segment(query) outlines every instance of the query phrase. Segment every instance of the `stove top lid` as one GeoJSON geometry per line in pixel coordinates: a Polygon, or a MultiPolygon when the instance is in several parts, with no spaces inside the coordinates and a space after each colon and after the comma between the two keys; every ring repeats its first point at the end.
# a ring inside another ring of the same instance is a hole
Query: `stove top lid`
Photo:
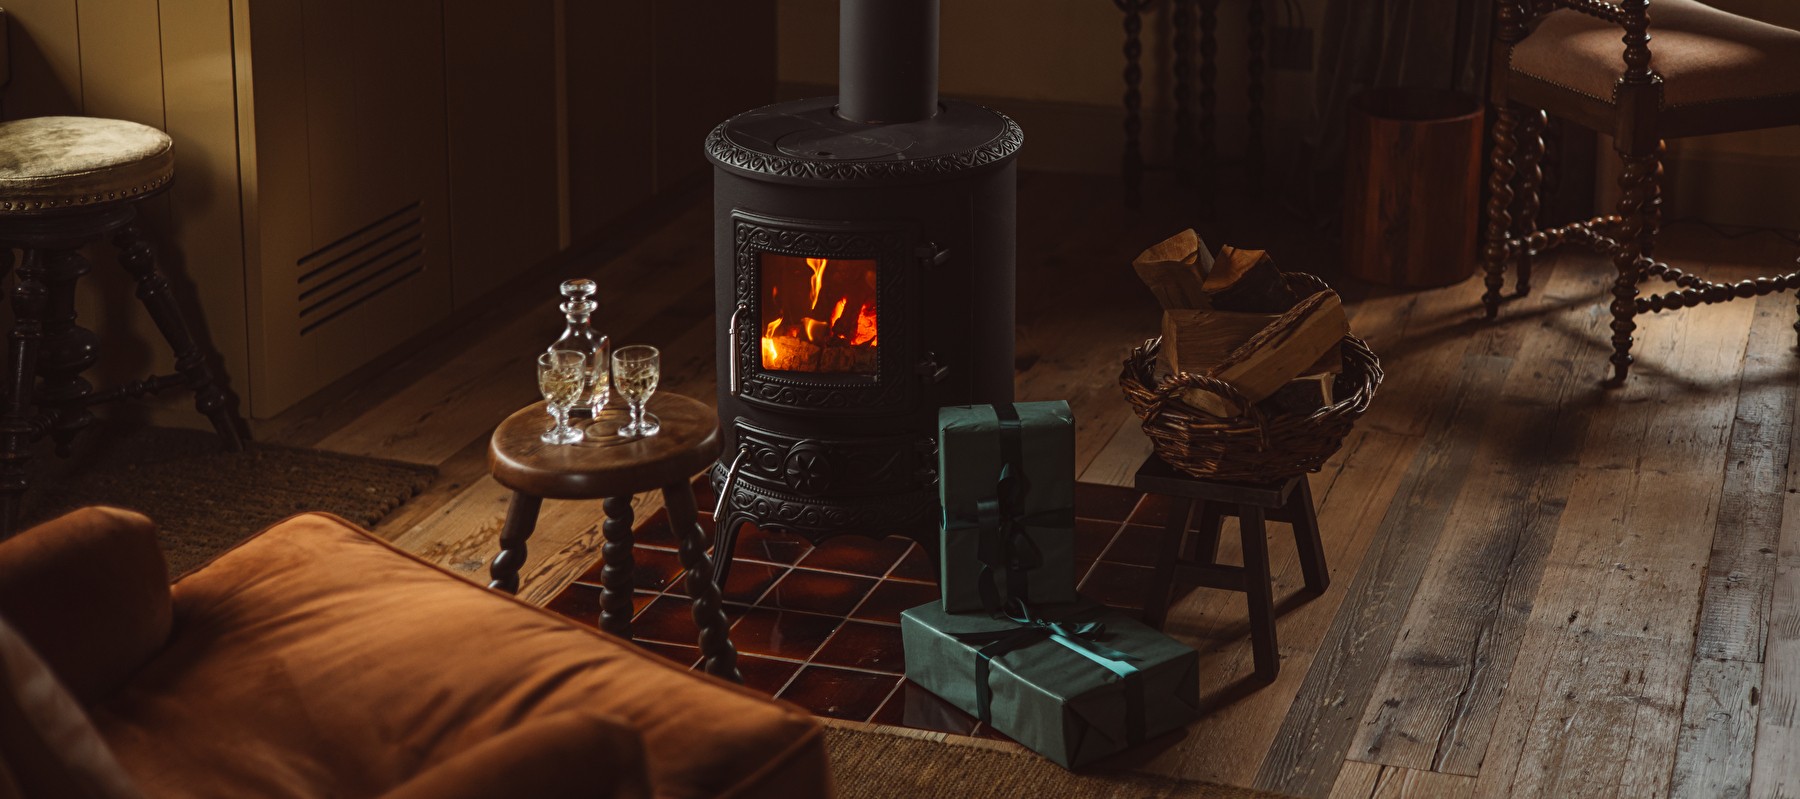
{"type": "Polygon", "coordinates": [[[1019,126],[1003,114],[975,104],[941,99],[939,113],[927,119],[893,124],[869,124],[846,119],[836,114],[837,97],[823,97],[780,103],[745,112],[716,127],[706,141],[707,154],[717,165],[754,177],[790,182],[867,183],[924,182],[961,177],[972,171],[995,167],[1015,156],[1024,140],[1019,126]]]}

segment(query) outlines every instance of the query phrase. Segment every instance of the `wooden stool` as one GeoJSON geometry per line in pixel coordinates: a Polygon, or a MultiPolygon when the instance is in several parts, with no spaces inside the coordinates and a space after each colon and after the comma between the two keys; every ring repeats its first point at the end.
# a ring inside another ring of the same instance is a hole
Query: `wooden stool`
{"type": "Polygon", "coordinates": [[[0,406],[0,539],[12,533],[23,492],[28,486],[27,468],[33,442],[48,435],[65,455],[75,435],[94,421],[89,406],[185,386],[195,391],[195,406],[208,417],[228,450],[242,449],[236,400],[213,367],[214,354],[200,347],[136,223],[138,201],[164,190],[173,176],[172,140],[158,129],[126,121],[77,117],[43,117],[0,123],[0,151],[10,154],[0,166],[0,278],[9,270],[17,276],[10,295],[13,314],[4,406],[0,406]],[[144,378],[98,393],[81,374],[99,360],[98,336],[76,323],[76,283],[91,270],[79,248],[110,237],[123,266],[137,284],[136,294],[174,354],[176,374],[144,378]],[[13,250],[23,255],[14,268],[13,250]]]}
{"type": "Polygon", "coordinates": [[[1168,514],[1155,573],[1145,603],[1146,622],[1161,629],[1175,584],[1180,584],[1243,592],[1247,597],[1256,673],[1263,682],[1274,682],[1280,669],[1264,519],[1286,522],[1293,527],[1307,592],[1315,597],[1327,590],[1329,579],[1309,484],[1304,475],[1262,485],[1204,480],[1181,473],[1153,454],[1140,466],[1134,482],[1139,491],[1169,496],[1174,500],[1168,514]],[[1217,550],[1224,516],[1238,517],[1244,563],[1242,567],[1217,564],[1217,550]],[[1198,537],[1189,539],[1196,502],[1199,510],[1198,537]]]}
{"type": "MultiPolygon", "coordinates": [[[[657,393],[646,407],[662,421],[659,434],[641,439],[612,438],[569,445],[546,445],[539,438],[553,423],[542,401],[513,414],[498,426],[491,439],[488,461],[493,478],[514,492],[500,536],[501,549],[490,565],[491,587],[514,594],[543,499],[602,500],[605,513],[600,628],[630,641],[633,610],[633,494],[661,489],[671,525],[678,538],[678,550],[699,631],[698,641],[706,672],[741,683],[718,587],[714,584],[705,536],[698,524],[690,478],[715,463],[721,449],[716,413],[704,404],[679,394],[657,393]]],[[[606,411],[592,423],[615,429],[627,419],[623,409],[606,411]]]]}

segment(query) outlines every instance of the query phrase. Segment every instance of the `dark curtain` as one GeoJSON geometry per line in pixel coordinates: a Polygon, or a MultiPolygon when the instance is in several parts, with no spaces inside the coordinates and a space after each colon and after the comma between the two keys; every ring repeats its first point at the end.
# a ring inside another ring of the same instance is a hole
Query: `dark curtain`
{"type": "Polygon", "coordinates": [[[1484,97],[1493,0],[1328,0],[1321,30],[1320,58],[1316,72],[1316,117],[1311,143],[1316,167],[1332,171],[1342,164],[1348,103],[1356,93],[1366,88],[1423,87],[1453,89],[1484,97]]]}

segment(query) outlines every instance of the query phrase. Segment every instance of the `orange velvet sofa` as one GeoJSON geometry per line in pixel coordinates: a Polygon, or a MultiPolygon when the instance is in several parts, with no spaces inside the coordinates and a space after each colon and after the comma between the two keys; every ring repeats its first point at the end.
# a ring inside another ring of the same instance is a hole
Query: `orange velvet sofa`
{"type": "Polygon", "coordinates": [[[832,795],[822,730],[806,712],[711,677],[680,669],[632,645],[450,575],[335,517],[309,513],[280,522],[170,586],[151,521],[131,512],[90,507],[0,542],[0,682],[12,680],[10,695],[0,696],[0,796],[291,797],[724,797],[806,799],[832,795]],[[73,720],[42,722],[58,705],[42,693],[60,685],[73,720]],[[66,726],[84,722],[99,741],[84,748],[66,726]],[[29,678],[31,656],[55,680],[29,678]]]}

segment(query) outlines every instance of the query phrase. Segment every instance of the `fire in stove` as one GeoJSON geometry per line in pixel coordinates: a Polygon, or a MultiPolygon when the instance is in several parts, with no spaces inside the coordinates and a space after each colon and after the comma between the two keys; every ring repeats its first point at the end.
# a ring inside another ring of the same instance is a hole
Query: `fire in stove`
{"type": "Polygon", "coordinates": [[[764,370],[777,371],[876,375],[878,339],[876,261],[872,259],[832,259],[763,253],[761,257],[762,279],[762,318],[761,359],[764,370]]]}

